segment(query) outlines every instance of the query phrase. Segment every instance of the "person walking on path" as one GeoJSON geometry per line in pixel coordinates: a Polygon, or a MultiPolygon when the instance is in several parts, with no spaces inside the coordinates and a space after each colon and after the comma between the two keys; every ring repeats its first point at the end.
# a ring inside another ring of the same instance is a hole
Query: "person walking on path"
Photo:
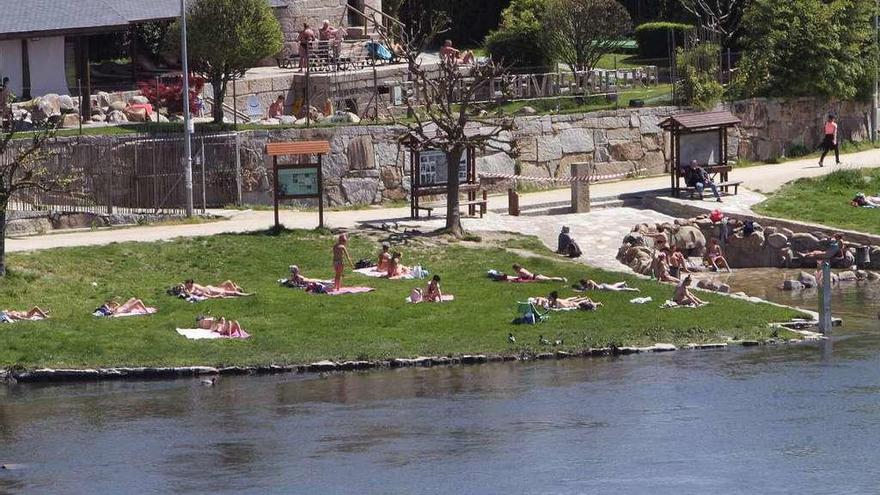
{"type": "Polygon", "coordinates": [[[824,136],[822,144],[823,151],[819,163],[820,168],[824,166],[824,160],[829,151],[834,151],[837,166],[841,164],[839,151],[838,130],[838,125],[835,121],[834,115],[829,115],[824,126],[824,136]]]}

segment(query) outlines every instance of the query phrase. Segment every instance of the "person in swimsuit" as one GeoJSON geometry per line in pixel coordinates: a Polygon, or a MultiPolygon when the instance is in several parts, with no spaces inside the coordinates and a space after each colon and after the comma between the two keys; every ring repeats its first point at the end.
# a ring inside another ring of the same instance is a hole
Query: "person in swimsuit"
{"type": "Polygon", "coordinates": [[[390,252],[390,246],[386,243],[381,244],[381,250],[378,256],[378,262],[375,268],[375,271],[380,272],[386,272],[388,271],[392,256],[390,252]]]}
{"type": "Polygon", "coordinates": [[[592,280],[585,279],[580,281],[577,288],[583,291],[590,290],[594,290],[618,292],[639,292],[641,289],[629,287],[626,281],[612,284],[604,283],[600,284],[592,280]]]}
{"type": "Polygon", "coordinates": [[[661,282],[671,282],[678,283],[681,281],[671,274],[668,263],[668,255],[664,252],[660,252],[655,260],[655,266],[654,270],[657,280],[661,282]]]}
{"type": "Polygon", "coordinates": [[[232,320],[227,320],[223,317],[219,318],[200,316],[197,320],[197,324],[198,328],[203,329],[210,330],[224,336],[231,337],[242,337],[248,335],[242,329],[238,321],[232,320]]]}
{"type": "Polygon", "coordinates": [[[428,302],[442,302],[442,292],[440,286],[440,281],[441,279],[439,275],[434,275],[431,281],[430,281],[424,294],[424,300],[428,302]]]}
{"type": "Polygon", "coordinates": [[[410,274],[412,269],[401,264],[402,254],[399,252],[395,252],[391,257],[388,266],[387,275],[389,279],[396,279],[410,274]]]}
{"type": "Polygon", "coordinates": [[[552,291],[547,298],[534,298],[534,303],[546,309],[579,309],[589,311],[595,310],[600,307],[604,304],[592,301],[589,297],[581,296],[566,298],[560,298],[557,291],[552,291]]]}
{"type": "Polygon", "coordinates": [[[678,248],[679,247],[673,245],[670,252],[668,257],[669,261],[670,267],[676,270],[678,274],[683,273],[689,273],[690,271],[687,265],[687,261],[684,255],[678,248]]]}
{"type": "Polygon", "coordinates": [[[473,64],[475,60],[474,53],[468,50],[462,52],[454,47],[452,40],[445,40],[444,44],[440,49],[439,53],[441,61],[448,64],[461,65],[473,64]]]}
{"type": "Polygon", "coordinates": [[[114,300],[109,300],[96,310],[94,314],[101,316],[110,316],[122,314],[141,314],[145,315],[150,313],[151,311],[139,298],[131,298],[121,305],[114,300]]]}
{"type": "Polygon", "coordinates": [[[705,302],[701,300],[692,293],[690,292],[689,287],[692,281],[691,275],[687,275],[676,288],[673,301],[682,306],[699,306],[705,304],[705,302]]]}
{"type": "Polygon", "coordinates": [[[316,35],[308,23],[304,23],[303,28],[299,33],[299,71],[308,67],[309,59],[309,54],[310,44],[316,39],[316,35]]]}
{"type": "Polygon", "coordinates": [[[354,268],[354,264],[348,252],[347,246],[348,238],[346,234],[341,234],[338,238],[338,242],[333,248],[334,282],[334,291],[339,291],[342,287],[342,279],[345,266],[343,262],[347,259],[353,270],[354,268]]]}
{"type": "Polygon", "coordinates": [[[824,126],[824,137],[821,146],[823,150],[819,163],[820,168],[824,166],[824,159],[829,152],[833,150],[835,154],[836,164],[839,165],[841,164],[839,153],[838,129],[838,125],[835,121],[834,115],[829,115],[824,126]]]}
{"type": "Polygon", "coordinates": [[[38,307],[35,307],[29,311],[23,311],[7,310],[2,312],[2,314],[7,320],[12,321],[41,320],[48,318],[48,314],[38,307]]]}
{"type": "Polygon", "coordinates": [[[184,288],[187,293],[198,297],[211,298],[216,298],[239,297],[249,296],[250,294],[244,292],[242,288],[233,282],[228,280],[217,286],[204,286],[194,283],[193,279],[187,279],[184,284],[184,288]]]}
{"type": "Polygon", "coordinates": [[[563,277],[552,277],[539,274],[534,274],[518,264],[514,264],[512,267],[517,276],[518,280],[528,281],[526,280],[543,281],[552,281],[567,282],[567,279],[563,277]]]}
{"type": "Polygon", "coordinates": [[[709,242],[706,255],[706,259],[711,269],[717,271],[723,267],[725,269],[730,273],[732,271],[726,259],[723,254],[723,251],[717,240],[713,238],[709,242]]]}

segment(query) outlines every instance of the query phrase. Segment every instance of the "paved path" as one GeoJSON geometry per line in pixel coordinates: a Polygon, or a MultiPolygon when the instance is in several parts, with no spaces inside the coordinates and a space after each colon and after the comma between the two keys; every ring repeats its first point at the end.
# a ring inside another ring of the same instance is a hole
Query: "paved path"
{"type": "MultiPolygon", "coordinates": [[[[120,229],[63,233],[7,239],[7,250],[11,252],[74,246],[102,245],[115,242],[138,241],[151,241],[268,229],[273,223],[273,213],[269,211],[225,211],[215,211],[228,219],[223,221],[201,224],[135,227],[120,229]]],[[[551,240],[550,233],[564,223],[580,228],[588,229],[588,233],[606,232],[616,252],[616,244],[622,236],[617,232],[623,228],[624,232],[640,221],[650,221],[655,215],[659,221],[668,217],[643,210],[617,208],[609,210],[602,210],[586,215],[554,215],[551,222],[535,217],[524,217],[502,224],[498,218],[510,218],[502,215],[489,216],[488,221],[467,221],[467,229],[484,230],[491,226],[509,230],[515,227],[526,233],[532,233],[551,240]],[[535,225],[541,227],[538,231],[533,231],[535,225]]],[[[823,175],[833,171],[832,167],[819,168],[814,158],[775,165],[757,166],[734,171],[731,178],[744,181],[744,186],[755,191],[771,192],[793,179],[823,175]]],[[[327,226],[349,228],[355,227],[364,222],[378,222],[395,219],[405,220],[410,210],[406,208],[375,208],[351,211],[327,212],[326,217],[327,226]]],[[[665,176],[594,185],[590,193],[596,198],[668,188],[670,179],[665,176]]],[[[570,200],[569,189],[550,190],[521,196],[521,206],[544,204],[570,200]]],[[[314,228],[317,223],[317,213],[282,211],[281,222],[289,228],[314,228]]],[[[880,167],[880,149],[843,156],[845,167],[880,167]]],[[[504,209],[507,205],[506,195],[490,197],[489,209],[504,209]]],[[[755,201],[758,196],[743,194],[742,200],[729,206],[743,207],[755,201]]],[[[604,234],[598,234],[589,242],[605,243],[604,234]]],[[[595,259],[597,266],[607,266],[606,261],[595,259]]],[[[599,251],[610,251],[604,246],[599,251]]]]}

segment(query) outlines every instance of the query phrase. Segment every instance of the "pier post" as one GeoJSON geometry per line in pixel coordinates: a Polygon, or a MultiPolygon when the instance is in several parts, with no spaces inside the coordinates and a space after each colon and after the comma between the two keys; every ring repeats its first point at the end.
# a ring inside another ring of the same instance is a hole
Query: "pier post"
{"type": "Polygon", "coordinates": [[[571,184],[571,213],[585,213],[589,212],[591,207],[590,192],[590,185],[588,180],[577,180],[577,178],[587,178],[591,176],[592,167],[590,163],[573,163],[571,166],[571,176],[573,180],[571,184]]]}
{"type": "Polygon", "coordinates": [[[819,327],[821,332],[826,335],[830,333],[832,329],[831,296],[832,292],[831,267],[829,261],[824,261],[821,266],[822,272],[822,283],[820,287],[819,295],[820,299],[819,304],[819,327]]]}

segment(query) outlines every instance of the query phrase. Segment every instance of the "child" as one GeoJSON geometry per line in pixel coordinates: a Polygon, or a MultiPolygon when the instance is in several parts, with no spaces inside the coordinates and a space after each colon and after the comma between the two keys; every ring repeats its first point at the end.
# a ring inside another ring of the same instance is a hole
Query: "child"
{"type": "Polygon", "coordinates": [[[344,261],[347,259],[353,270],[354,268],[354,264],[348,252],[347,247],[348,238],[346,234],[341,234],[338,238],[338,242],[333,248],[334,279],[334,291],[339,291],[342,287],[342,280],[344,269],[344,261]]]}
{"type": "Polygon", "coordinates": [[[730,273],[732,271],[728,263],[723,254],[723,251],[717,240],[713,238],[709,241],[709,245],[707,249],[706,258],[710,267],[714,271],[718,271],[722,267],[730,273]]]}
{"type": "Polygon", "coordinates": [[[428,302],[442,302],[442,292],[440,286],[440,280],[441,280],[439,275],[434,275],[432,279],[429,283],[425,292],[424,300],[428,302]]]}
{"type": "Polygon", "coordinates": [[[381,244],[381,250],[378,256],[378,262],[375,268],[375,271],[380,272],[384,272],[388,270],[389,266],[392,256],[389,251],[391,247],[386,243],[381,244]]]}

